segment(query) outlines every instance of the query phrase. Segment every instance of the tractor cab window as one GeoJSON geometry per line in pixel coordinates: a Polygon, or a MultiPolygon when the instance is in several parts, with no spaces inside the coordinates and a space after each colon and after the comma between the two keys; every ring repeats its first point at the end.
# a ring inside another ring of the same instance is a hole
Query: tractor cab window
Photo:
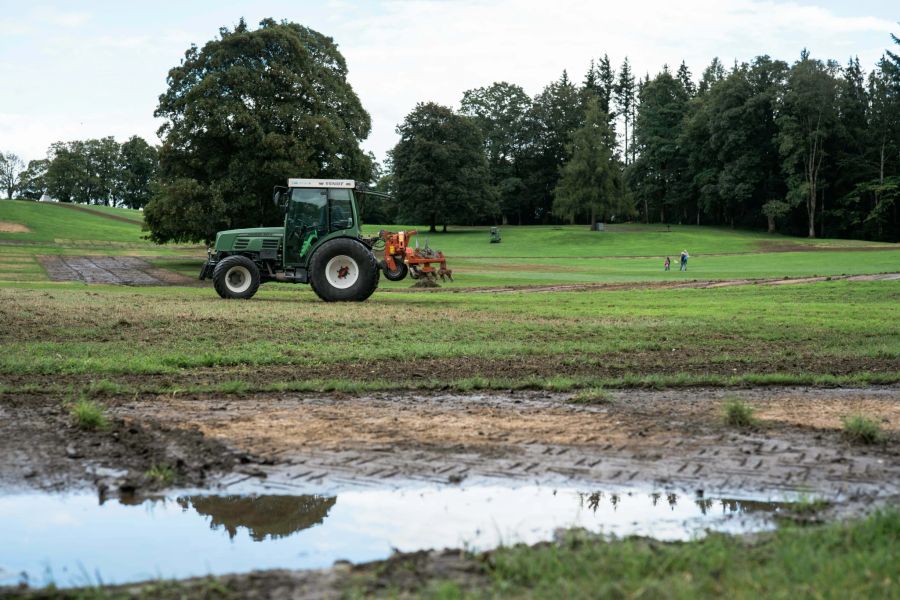
{"type": "Polygon", "coordinates": [[[353,225],[353,216],[351,191],[348,189],[329,189],[328,193],[330,216],[330,230],[333,231],[351,228],[353,225]]]}
{"type": "Polygon", "coordinates": [[[293,220],[297,226],[301,225],[310,228],[320,228],[324,231],[328,227],[327,214],[327,189],[293,188],[291,194],[293,220]]]}

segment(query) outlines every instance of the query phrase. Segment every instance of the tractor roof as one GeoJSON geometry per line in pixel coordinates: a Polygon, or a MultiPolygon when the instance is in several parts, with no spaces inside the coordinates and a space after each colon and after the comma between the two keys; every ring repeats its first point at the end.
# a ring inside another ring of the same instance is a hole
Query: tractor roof
{"type": "Polygon", "coordinates": [[[331,179],[310,179],[290,178],[288,181],[288,187],[293,188],[355,188],[355,180],[331,179]]]}

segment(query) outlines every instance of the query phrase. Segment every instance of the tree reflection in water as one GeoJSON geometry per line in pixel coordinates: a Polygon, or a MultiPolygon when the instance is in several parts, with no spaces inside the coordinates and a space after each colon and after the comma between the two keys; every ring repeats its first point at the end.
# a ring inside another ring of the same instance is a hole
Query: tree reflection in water
{"type": "Polygon", "coordinates": [[[235,495],[231,496],[186,496],[177,498],[177,503],[184,509],[192,508],[202,515],[211,516],[210,528],[215,529],[222,527],[228,532],[230,538],[234,538],[239,527],[245,527],[254,541],[283,538],[323,522],[329,511],[336,501],[336,497],[328,497],[313,495],[290,496],[286,495],[235,495]]]}

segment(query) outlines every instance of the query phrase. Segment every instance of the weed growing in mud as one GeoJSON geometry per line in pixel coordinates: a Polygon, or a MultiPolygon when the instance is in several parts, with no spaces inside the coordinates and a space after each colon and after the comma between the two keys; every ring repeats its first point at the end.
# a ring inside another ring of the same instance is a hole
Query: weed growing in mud
{"type": "Polygon", "coordinates": [[[115,395],[123,393],[125,389],[122,385],[106,379],[102,379],[90,383],[85,389],[85,394],[92,397],[108,395],[115,395]]]}
{"type": "Polygon", "coordinates": [[[801,493],[797,500],[786,504],[787,510],[794,514],[807,516],[816,514],[830,507],[831,503],[828,500],[805,493],[801,493]]]}
{"type": "Polygon", "coordinates": [[[172,468],[166,465],[155,465],[146,471],[145,475],[149,478],[154,480],[159,483],[168,485],[174,482],[175,474],[172,468]]]}
{"type": "Polygon", "coordinates": [[[877,421],[862,415],[853,415],[843,418],[844,435],[852,442],[863,444],[875,444],[883,441],[883,434],[877,421]]]}
{"type": "Polygon", "coordinates": [[[737,397],[733,397],[726,400],[723,406],[723,411],[724,421],[726,425],[739,428],[750,427],[756,424],[756,420],[754,417],[754,412],[752,408],[749,404],[737,397]]]}
{"type": "Polygon", "coordinates": [[[75,424],[83,429],[92,430],[99,430],[106,429],[109,425],[108,420],[104,413],[104,408],[97,402],[83,398],[81,398],[71,406],[70,413],[74,420],[75,424]]]}
{"type": "Polygon", "coordinates": [[[219,392],[226,394],[244,394],[250,390],[250,385],[244,381],[234,380],[219,383],[217,387],[219,392]]]}
{"type": "Polygon", "coordinates": [[[612,401],[612,397],[610,393],[602,388],[590,388],[577,393],[568,399],[567,402],[571,404],[596,405],[610,404],[612,401]]]}

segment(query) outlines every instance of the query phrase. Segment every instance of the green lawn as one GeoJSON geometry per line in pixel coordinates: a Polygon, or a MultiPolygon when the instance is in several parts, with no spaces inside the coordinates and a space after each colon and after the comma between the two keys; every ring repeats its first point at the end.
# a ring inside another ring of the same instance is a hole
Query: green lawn
{"type": "MultiPolygon", "coordinates": [[[[452,227],[449,233],[421,234],[419,242],[444,251],[456,280],[447,287],[530,285],[633,281],[681,281],[699,279],[770,278],[893,272],[900,266],[900,244],[885,244],[846,240],[809,240],[759,232],[689,226],[672,226],[669,232],[664,226],[631,224],[611,226],[605,232],[593,232],[582,226],[504,227],[502,244],[489,244],[489,228],[452,227]],[[670,256],[676,261],[683,248],[691,253],[688,273],[679,273],[677,263],[669,273],[663,272],[663,256],[670,256]]],[[[204,257],[202,246],[155,245],[144,239],[140,211],[96,206],[85,207],[96,214],[55,204],[20,201],[1,201],[0,222],[26,225],[30,233],[0,232],[0,281],[38,281],[46,278],[35,256],[50,254],[91,255],[133,255],[151,257],[160,266],[195,277],[204,257]],[[130,222],[106,218],[104,212],[136,220],[130,222]]],[[[383,279],[382,287],[408,287],[412,281],[393,283],[383,279]]],[[[381,226],[365,226],[366,233],[376,233],[381,226]]],[[[392,230],[411,229],[403,226],[390,226],[392,230]]]]}
{"type": "MultiPolygon", "coordinates": [[[[796,249],[824,247],[853,247],[866,246],[898,249],[900,245],[837,239],[811,240],[761,232],[697,226],[671,226],[667,233],[666,226],[656,225],[628,224],[609,226],[605,232],[592,232],[585,226],[545,226],[501,227],[502,241],[499,245],[489,243],[489,227],[451,227],[448,233],[427,233],[427,227],[418,228],[420,244],[424,245],[426,238],[432,248],[438,249],[453,257],[511,258],[636,256],[657,257],[671,256],[676,259],[682,250],[687,250],[692,256],[705,254],[765,251],[771,249],[796,249]]],[[[367,233],[374,233],[383,228],[392,230],[411,229],[402,225],[383,226],[369,225],[363,227],[367,233]]]]}
{"type": "MultiPolygon", "coordinates": [[[[0,240],[36,242],[53,242],[57,240],[66,240],[60,243],[75,241],[110,242],[151,245],[141,237],[146,234],[138,223],[131,223],[108,218],[54,203],[43,203],[24,201],[0,201],[0,221],[22,224],[30,229],[30,233],[10,233],[0,232],[0,240]]],[[[103,207],[88,207],[97,213],[103,207]]],[[[105,209],[109,211],[119,211],[124,209],[105,209]]]]}
{"type": "Polygon", "coordinates": [[[448,599],[470,597],[555,598],[785,598],[896,598],[898,581],[897,545],[900,541],[900,513],[895,509],[858,520],[808,528],[785,527],[772,534],[753,539],[719,534],[688,543],[660,543],[638,538],[607,542],[572,533],[561,545],[503,548],[491,554],[491,560],[473,564],[473,570],[482,571],[487,582],[473,588],[454,581],[432,582],[422,596],[448,599]]]}
{"type": "Polygon", "coordinates": [[[319,301],[305,286],[270,285],[249,301],[222,301],[208,288],[131,288],[17,283],[0,286],[0,374],[25,384],[53,375],[55,382],[107,379],[133,386],[211,387],[233,379],[245,382],[245,389],[395,388],[548,386],[564,388],[597,385],[800,382],[891,382],[900,380],[900,285],[896,282],[838,282],[811,285],[751,286],[715,289],[649,289],[561,293],[377,294],[363,304],[330,304],[319,301]]]}

